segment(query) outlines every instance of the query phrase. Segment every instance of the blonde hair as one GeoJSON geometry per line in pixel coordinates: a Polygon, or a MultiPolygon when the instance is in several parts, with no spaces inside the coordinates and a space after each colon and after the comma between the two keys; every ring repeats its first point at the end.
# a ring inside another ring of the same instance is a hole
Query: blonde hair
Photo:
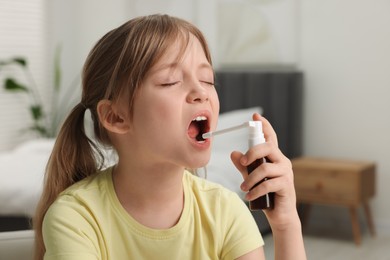
{"type": "Polygon", "coordinates": [[[116,102],[123,96],[128,97],[129,110],[131,113],[134,98],[137,92],[151,67],[160,59],[165,52],[178,38],[183,40],[181,53],[185,52],[191,33],[200,41],[208,61],[212,64],[209,50],[203,35],[195,26],[181,19],[165,15],[151,15],[133,19],[107,33],[98,41],[89,54],[83,69],[82,84],[83,88],[81,102],[75,106],[66,119],[61,128],[46,168],[43,192],[39,201],[33,223],[35,231],[35,259],[43,259],[45,248],[42,232],[42,225],[44,217],[48,209],[62,191],[73,184],[99,171],[104,163],[104,157],[95,142],[87,136],[84,126],[84,116],[86,109],[90,110],[93,123],[94,134],[98,142],[111,147],[110,140],[106,131],[100,124],[97,113],[97,103],[104,98],[116,102]]]}

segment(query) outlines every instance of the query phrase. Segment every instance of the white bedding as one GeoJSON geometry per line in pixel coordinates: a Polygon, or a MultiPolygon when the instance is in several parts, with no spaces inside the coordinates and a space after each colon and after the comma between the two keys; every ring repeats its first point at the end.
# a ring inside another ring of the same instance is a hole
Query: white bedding
{"type": "Polygon", "coordinates": [[[18,147],[14,150],[10,152],[0,154],[0,215],[32,216],[41,192],[45,167],[55,141],[51,139],[39,139],[37,140],[29,141],[18,147]]]}
{"type": "MultiPolygon", "coordinates": [[[[32,217],[40,195],[42,188],[45,167],[54,144],[54,139],[39,139],[26,142],[12,151],[7,153],[0,153],[0,216],[25,216],[32,217]]],[[[230,153],[234,150],[245,152],[247,149],[247,130],[242,130],[214,137],[211,159],[207,167],[207,179],[221,184],[227,188],[238,193],[241,198],[243,194],[239,188],[242,181],[242,177],[230,160],[230,153]]],[[[252,114],[255,112],[262,113],[261,108],[256,107],[252,108],[232,111],[220,115],[218,129],[222,129],[228,127],[240,124],[251,119],[252,114]]]]}

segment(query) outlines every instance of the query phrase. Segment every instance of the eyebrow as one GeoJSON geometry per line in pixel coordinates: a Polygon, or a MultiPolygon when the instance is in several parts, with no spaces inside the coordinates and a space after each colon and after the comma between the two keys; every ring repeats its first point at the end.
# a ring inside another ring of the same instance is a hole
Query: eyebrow
{"type": "Polygon", "coordinates": [[[156,72],[162,71],[162,70],[174,68],[178,66],[178,63],[176,62],[172,62],[174,63],[166,63],[154,68],[154,69],[151,71],[155,73],[156,72]]]}
{"type": "MultiPolygon", "coordinates": [[[[154,73],[167,69],[175,68],[179,66],[179,62],[175,62],[171,63],[163,64],[162,65],[152,70],[151,72],[154,73]]],[[[198,67],[198,69],[202,69],[204,68],[209,69],[213,71],[213,70],[212,66],[208,63],[206,62],[202,62],[198,67]]]]}

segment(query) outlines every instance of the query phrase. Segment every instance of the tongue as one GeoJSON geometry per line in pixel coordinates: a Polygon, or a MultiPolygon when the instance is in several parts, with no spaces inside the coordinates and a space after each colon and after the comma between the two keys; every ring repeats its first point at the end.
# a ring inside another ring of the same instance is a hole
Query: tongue
{"type": "Polygon", "coordinates": [[[188,134],[190,137],[195,139],[198,135],[199,133],[199,129],[196,123],[195,122],[191,122],[191,123],[188,129],[188,134]]]}

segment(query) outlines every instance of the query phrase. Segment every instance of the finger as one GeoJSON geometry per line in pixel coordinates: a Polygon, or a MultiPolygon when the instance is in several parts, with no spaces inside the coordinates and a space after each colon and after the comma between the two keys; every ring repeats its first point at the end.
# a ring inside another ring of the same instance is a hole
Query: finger
{"type": "Polygon", "coordinates": [[[257,159],[266,157],[268,161],[275,163],[283,162],[283,161],[287,159],[277,146],[274,143],[270,142],[265,142],[267,143],[260,144],[253,147],[246,152],[244,156],[242,156],[240,163],[245,166],[252,164],[251,163],[257,159]]]}
{"type": "Polygon", "coordinates": [[[275,180],[266,180],[255,187],[246,193],[245,198],[246,200],[251,201],[256,199],[268,193],[272,192],[273,188],[275,188],[275,185],[272,185],[275,180]]]}
{"type": "Polygon", "coordinates": [[[252,172],[244,181],[241,185],[241,189],[244,191],[248,191],[254,188],[258,183],[262,181],[266,178],[269,179],[273,179],[283,177],[291,179],[293,179],[292,172],[292,170],[283,165],[274,164],[270,163],[264,163],[261,165],[252,172]]]}
{"type": "Polygon", "coordinates": [[[269,121],[264,117],[257,113],[254,113],[252,117],[254,121],[261,121],[262,123],[262,127],[265,139],[268,141],[272,142],[276,144],[276,146],[278,146],[278,142],[276,133],[273,128],[269,121]]]}
{"type": "Polygon", "coordinates": [[[295,197],[295,192],[293,184],[293,180],[283,177],[279,177],[277,178],[269,179],[265,181],[258,185],[248,192],[246,198],[249,200],[253,200],[268,193],[274,193],[279,197],[289,197],[292,199],[296,198],[295,197]]]}

